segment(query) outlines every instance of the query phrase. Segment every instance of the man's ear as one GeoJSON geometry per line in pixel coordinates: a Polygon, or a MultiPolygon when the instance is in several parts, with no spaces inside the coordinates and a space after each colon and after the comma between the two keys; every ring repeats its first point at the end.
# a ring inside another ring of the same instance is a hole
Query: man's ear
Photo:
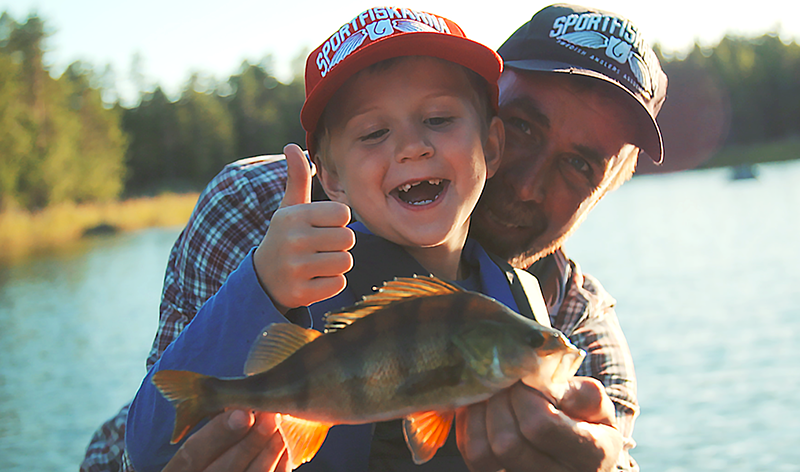
{"type": "Polygon", "coordinates": [[[338,174],[334,171],[329,170],[325,165],[318,163],[317,166],[317,175],[320,183],[325,192],[331,200],[349,205],[345,192],[340,182],[338,174]]]}
{"type": "Polygon", "coordinates": [[[487,169],[487,178],[491,178],[496,172],[500,165],[505,143],[505,134],[503,121],[495,115],[490,123],[486,140],[484,142],[484,153],[487,169]]]}

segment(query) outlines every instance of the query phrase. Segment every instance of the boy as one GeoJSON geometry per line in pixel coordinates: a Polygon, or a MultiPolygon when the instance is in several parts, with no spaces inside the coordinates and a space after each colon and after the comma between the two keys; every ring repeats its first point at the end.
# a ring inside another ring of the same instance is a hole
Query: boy
{"type": "MultiPolygon", "coordinates": [[[[127,427],[127,451],[137,471],[160,470],[177,450],[169,442],[175,411],[149,381],[154,372],[164,369],[183,369],[216,376],[240,376],[251,343],[267,323],[288,321],[320,330],[322,314],[354,303],[381,283],[399,276],[430,273],[489,295],[519,311],[505,274],[476,243],[466,240],[470,216],[486,181],[497,168],[503,145],[503,127],[497,116],[497,80],[503,67],[498,55],[484,46],[466,39],[458,26],[445,18],[406,9],[373,7],[346,24],[309,56],[306,69],[306,100],[301,115],[310,154],[317,166],[321,183],[333,202],[308,204],[310,169],[297,146],[286,147],[290,177],[285,198],[262,244],[249,255],[164,354],[145,379],[131,407],[127,427]],[[346,227],[351,208],[358,222],[346,227]]],[[[390,423],[333,427],[317,456],[302,470],[359,470],[410,461],[409,452],[395,447],[403,434],[390,423]]],[[[463,463],[456,448],[446,446],[426,465],[436,471],[463,463]]]]}

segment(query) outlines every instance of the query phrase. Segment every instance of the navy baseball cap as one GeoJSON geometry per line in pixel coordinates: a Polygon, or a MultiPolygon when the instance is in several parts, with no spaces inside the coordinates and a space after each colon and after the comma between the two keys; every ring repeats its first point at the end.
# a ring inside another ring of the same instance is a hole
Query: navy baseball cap
{"type": "Polygon", "coordinates": [[[530,21],[521,26],[497,51],[503,59],[506,67],[523,70],[574,74],[592,77],[605,81],[622,89],[635,101],[636,122],[640,124],[634,144],[650,156],[657,165],[663,160],[663,143],[656,117],[666,97],[667,79],[653,50],[644,40],[637,27],[629,20],[614,13],[576,5],[557,4],[546,7],[535,14],[530,21]]]}

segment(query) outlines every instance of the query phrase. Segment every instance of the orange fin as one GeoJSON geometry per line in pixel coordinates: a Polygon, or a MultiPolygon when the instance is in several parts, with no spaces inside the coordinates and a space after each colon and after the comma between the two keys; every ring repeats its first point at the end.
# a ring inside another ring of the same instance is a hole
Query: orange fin
{"type": "Polygon", "coordinates": [[[311,460],[317,453],[325,439],[328,431],[333,424],[321,423],[294,417],[284,414],[277,415],[278,421],[278,427],[287,449],[291,469],[293,470],[302,464],[311,460]]]}
{"type": "Polygon", "coordinates": [[[429,461],[446,442],[454,417],[454,411],[448,411],[440,412],[434,411],[414,413],[403,419],[403,432],[415,464],[419,465],[429,461]]]}
{"type": "Polygon", "coordinates": [[[369,315],[386,306],[410,298],[442,295],[464,291],[460,288],[434,277],[426,276],[416,276],[412,278],[398,278],[385,284],[374,293],[364,296],[363,300],[339,312],[325,314],[325,333],[345,328],[357,320],[369,315]]]}
{"type": "Polygon", "coordinates": [[[289,323],[274,323],[267,326],[261,333],[253,344],[244,367],[244,375],[251,375],[269,370],[286,359],[299,349],[321,335],[319,331],[308,329],[289,323]]]}
{"type": "Polygon", "coordinates": [[[164,370],[155,373],[152,378],[152,382],[168,400],[175,404],[176,412],[175,426],[171,440],[172,445],[178,442],[204,418],[218,412],[220,409],[216,407],[208,400],[212,397],[205,384],[206,380],[213,377],[186,371],[164,370]]]}

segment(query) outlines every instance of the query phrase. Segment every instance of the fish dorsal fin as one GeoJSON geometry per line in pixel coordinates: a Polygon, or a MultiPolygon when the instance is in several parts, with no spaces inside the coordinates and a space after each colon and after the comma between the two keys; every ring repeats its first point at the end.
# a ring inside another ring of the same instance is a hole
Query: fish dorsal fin
{"type": "Polygon", "coordinates": [[[357,320],[363,318],[388,305],[410,298],[442,295],[464,291],[460,288],[437,278],[429,276],[416,276],[412,278],[400,277],[386,283],[374,293],[364,296],[362,300],[352,306],[336,312],[325,314],[325,333],[342,329],[357,320]]]}
{"type": "Polygon", "coordinates": [[[245,375],[251,375],[263,372],[270,369],[280,363],[302,347],[323,334],[311,329],[306,329],[290,323],[272,323],[262,331],[253,345],[247,359],[244,369],[245,375]]]}
{"type": "Polygon", "coordinates": [[[419,465],[429,461],[446,442],[454,417],[454,411],[437,412],[433,411],[415,413],[404,418],[403,423],[403,431],[406,442],[411,452],[415,464],[419,465]]]}
{"type": "Polygon", "coordinates": [[[278,427],[287,449],[291,470],[294,470],[302,464],[311,460],[317,453],[325,439],[328,431],[333,424],[321,423],[294,417],[284,414],[278,414],[278,427]]]}

